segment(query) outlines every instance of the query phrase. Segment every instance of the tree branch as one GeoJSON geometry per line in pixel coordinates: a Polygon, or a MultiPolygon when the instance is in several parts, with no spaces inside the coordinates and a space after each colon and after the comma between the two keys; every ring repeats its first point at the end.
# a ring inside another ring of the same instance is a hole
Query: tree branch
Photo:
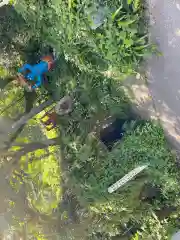
{"type": "Polygon", "coordinates": [[[54,101],[50,99],[50,100],[47,101],[43,103],[38,106],[31,109],[31,111],[22,117],[12,125],[12,128],[16,130],[16,131],[20,128],[25,124],[26,124],[26,122],[32,118],[40,112],[45,108],[51,105],[54,101]]]}
{"type": "Polygon", "coordinates": [[[58,138],[48,139],[41,142],[36,142],[24,144],[22,143],[23,144],[19,143],[21,144],[15,143],[11,145],[14,146],[18,146],[23,148],[19,150],[20,151],[15,152],[14,156],[16,160],[15,161],[22,157],[24,155],[30,153],[28,152],[33,152],[37,150],[46,148],[50,146],[60,145],[59,144],[59,136],[58,138]]]}

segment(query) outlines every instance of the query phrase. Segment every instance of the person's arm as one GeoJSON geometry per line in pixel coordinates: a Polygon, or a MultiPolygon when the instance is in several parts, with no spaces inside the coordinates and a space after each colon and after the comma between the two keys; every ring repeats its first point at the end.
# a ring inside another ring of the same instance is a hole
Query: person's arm
{"type": "Polygon", "coordinates": [[[33,89],[37,88],[41,86],[41,82],[42,82],[41,76],[37,76],[37,80],[36,83],[32,86],[32,90],[33,89]]]}
{"type": "Polygon", "coordinates": [[[28,64],[24,64],[23,67],[22,67],[17,71],[20,73],[22,73],[26,71],[27,70],[29,70],[31,73],[33,68],[32,66],[28,64]]]}

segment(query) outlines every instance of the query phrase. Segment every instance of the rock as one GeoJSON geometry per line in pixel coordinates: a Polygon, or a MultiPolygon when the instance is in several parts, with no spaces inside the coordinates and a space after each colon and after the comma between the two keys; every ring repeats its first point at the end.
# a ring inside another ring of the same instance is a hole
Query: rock
{"type": "Polygon", "coordinates": [[[94,30],[101,26],[103,24],[109,13],[110,12],[108,8],[103,6],[93,6],[89,8],[86,11],[86,13],[88,17],[89,20],[90,18],[90,26],[92,30],[94,30]]]}

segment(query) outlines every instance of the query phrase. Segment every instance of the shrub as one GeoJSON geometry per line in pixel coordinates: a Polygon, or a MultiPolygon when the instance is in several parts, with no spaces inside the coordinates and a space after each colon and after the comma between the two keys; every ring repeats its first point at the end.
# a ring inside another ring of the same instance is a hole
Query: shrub
{"type": "Polygon", "coordinates": [[[84,144],[79,142],[71,146],[71,153],[69,153],[72,157],[73,161],[70,168],[70,179],[72,179],[74,189],[81,193],[77,196],[83,206],[88,206],[89,211],[89,215],[93,220],[92,229],[96,232],[106,234],[110,237],[122,234],[121,227],[131,221],[136,226],[143,223],[144,218],[148,217],[151,211],[155,211],[164,206],[171,206],[171,204],[175,207],[179,207],[179,201],[177,197],[179,193],[178,186],[178,174],[175,163],[175,158],[167,146],[162,128],[154,123],[148,122],[143,125],[138,125],[134,128],[130,127],[122,141],[116,144],[111,152],[105,151],[101,146],[98,140],[89,136],[84,144]],[[112,194],[108,194],[107,189],[108,187],[136,167],[145,164],[149,164],[149,168],[128,183],[112,194]],[[156,198],[150,203],[142,200],[140,196],[143,189],[148,183],[160,189],[161,195],[156,198]]]}
{"type": "MultiPolygon", "coordinates": [[[[84,218],[89,218],[89,236],[95,239],[111,239],[122,235],[124,231],[124,226],[130,226],[135,225],[136,230],[141,229],[146,218],[147,226],[152,212],[165,205],[169,205],[173,202],[174,207],[179,207],[178,194],[178,176],[175,166],[175,159],[166,144],[162,128],[154,123],[148,122],[143,125],[134,125],[126,126],[126,133],[122,141],[115,145],[110,153],[98,139],[99,131],[105,120],[109,119],[124,118],[129,114],[129,101],[115,78],[121,79],[136,72],[143,57],[148,55],[153,49],[148,43],[143,20],[143,10],[139,0],[104,1],[103,4],[90,1],[71,1],[58,0],[47,1],[41,0],[37,1],[21,0],[14,6],[25,21],[24,25],[29,28],[26,40],[22,43],[29,46],[25,49],[30,52],[30,57],[32,61],[32,55],[37,55],[43,47],[49,45],[55,48],[60,56],[57,61],[59,65],[49,76],[51,81],[47,89],[58,97],[68,93],[74,98],[74,111],[68,116],[59,118],[59,126],[62,138],[61,143],[66,164],[66,172],[62,174],[68,187],[71,188],[87,214],[84,218]],[[149,163],[148,169],[114,193],[108,195],[107,188],[135,167],[149,163]],[[148,184],[160,189],[160,198],[150,203],[142,200],[140,196],[143,189],[148,184]],[[97,17],[101,17],[97,24],[97,17]]],[[[39,192],[39,198],[30,202],[34,208],[42,213],[48,214],[52,212],[52,208],[57,206],[61,193],[59,189],[59,168],[55,163],[55,159],[48,157],[43,164],[34,162],[29,164],[25,172],[33,176],[39,192]],[[42,167],[41,181],[32,175],[38,172],[42,167]],[[47,200],[48,195],[52,201],[48,207],[47,200]],[[51,191],[51,197],[46,193],[51,191]],[[49,168],[53,162],[53,169],[49,168]],[[53,174],[52,179],[49,175],[53,174]]],[[[144,227],[144,236],[149,229],[144,227]]]]}
{"type": "Polygon", "coordinates": [[[16,6],[17,11],[21,13],[28,24],[37,37],[44,43],[52,46],[61,54],[65,55],[66,59],[72,61],[79,69],[92,72],[101,71],[99,72],[111,71],[121,73],[128,75],[136,72],[140,62],[144,56],[148,54],[151,48],[147,42],[147,37],[145,34],[145,29],[142,24],[143,11],[141,5],[136,1],[129,1],[123,0],[119,1],[113,1],[113,5],[110,1],[104,2],[103,5],[97,2],[87,1],[83,2],[79,0],[77,1],[58,1],[54,0],[48,3],[44,3],[43,1],[30,1],[24,0],[19,2],[16,6]],[[96,18],[100,18],[98,27],[93,28],[91,24],[95,24],[96,18]]]}

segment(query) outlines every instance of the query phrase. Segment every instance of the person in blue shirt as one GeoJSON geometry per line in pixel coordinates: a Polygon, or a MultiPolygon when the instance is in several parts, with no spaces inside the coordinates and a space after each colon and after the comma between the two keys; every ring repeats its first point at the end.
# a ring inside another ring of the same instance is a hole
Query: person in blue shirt
{"type": "Polygon", "coordinates": [[[36,83],[32,85],[32,89],[34,89],[40,87],[43,81],[44,75],[46,73],[51,69],[53,62],[53,58],[51,56],[47,56],[43,58],[42,59],[39,63],[38,63],[34,65],[26,64],[22,65],[24,66],[18,70],[19,73],[23,75],[23,76],[26,80],[35,82],[36,83]]]}

